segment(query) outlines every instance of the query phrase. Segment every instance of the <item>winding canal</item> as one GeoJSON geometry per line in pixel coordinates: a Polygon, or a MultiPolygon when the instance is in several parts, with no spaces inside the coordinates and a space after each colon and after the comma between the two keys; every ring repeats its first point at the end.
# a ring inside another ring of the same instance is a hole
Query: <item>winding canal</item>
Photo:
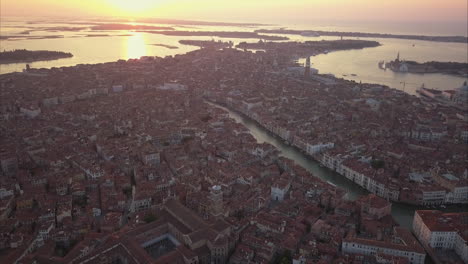
{"type": "MultiPolygon", "coordinates": [[[[362,195],[368,194],[369,192],[346,178],[331,170],[322,166],[316,161],[304,154],[294,147],[286,144],[281,140],[271,134],[257,123],[250,119],[225,107],[213,103],[207,102],[210,104],[223,109],[228,112],[230,117],[234,119],[237,123],[241,123],[247,128],[257,141],[259,143],[268,143],[274,146],[280,151],[280,155],[295,161],[298,164],[314,175],[329,183],[337,186],[347,191],[345,198],[351,200],[355,200],[362,195]]],[[[393,202],[392,205],[392,216],[399,224],[399,225],[408,229],[412,229],[412,223],[415,210],[428,209],[434,209],[398,203],[393,202]]],[[[442,211],[453,212],[459,212],[463,211],[463,206],[449,206],[442,211]]]]}

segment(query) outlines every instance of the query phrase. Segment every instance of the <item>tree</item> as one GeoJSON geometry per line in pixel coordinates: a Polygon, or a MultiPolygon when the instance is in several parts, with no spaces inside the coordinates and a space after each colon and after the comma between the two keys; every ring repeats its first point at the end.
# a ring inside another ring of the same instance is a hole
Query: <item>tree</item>
{"type": "Polygon", "coordinates": [[[384,160],[376,159],[372,159],[370,163],[373,169],[374,168],[376,170],[381,169],[379,168],[383,168],[385,167],[385,163],[384,160]]]}
{"type": "Polygon", "coordinates": [[[292,264],[292,255],[290,250],[285,250],[283,254],[278,256],[274,262],[272,263],[279,264],[292,264]]]}
{"type": "Polygon", "coordinates": [[[75,200],[75,204],[81,207],[85,207],[86,206],[88,202],[88,197],[86,196],[82,196],[84,197],[80,197],[76,199],[75,200]]]}
{"type": "Polygon", "coordinates": [[[157,218],[153,213],[149,213],[145,215],[144,220],[146,223],[150,223],[156,220],[157,218]]]}
{"type": "Polygon", "coordinates": [[[207,122],[213,118],[208,114],[207,115],[200,117],[200,120],[204,122],[207,122]]]}
{"type": "Polygon", "coordinates": [[[244,211],[242,210],[240,210],[238,211],[233,215],[239,220],[240,220],[244,218],[244,211]]]}
{"type": "Polygon", "coordinates": [[[132,187],[127,187],[129,186],[125,187],[122,189],[123,193],[127,196],[127,198],[131,196],[132,192],[132,187]]]}

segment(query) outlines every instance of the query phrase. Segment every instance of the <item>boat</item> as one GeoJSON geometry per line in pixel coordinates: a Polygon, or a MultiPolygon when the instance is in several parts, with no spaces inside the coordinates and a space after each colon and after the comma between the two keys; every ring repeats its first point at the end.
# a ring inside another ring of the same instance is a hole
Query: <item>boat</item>
{"type": "Polygon", "coordinates": [[[337,187],[337,185],[329,181],[327,181],[327,183],[335,187],[337,187]]]}
{"type": "Polygon", "coordinates": [[[385,67],[385,63],[383,60],[378,63],[378,67],[381,69],[385,69],[383,70],[387,69],[385,67]]]}
{"type": "Polygon", "coordinates": [[[356,74],[351,74],[351,76],[355,76],[354,77],[358,75],[356,74]]]}

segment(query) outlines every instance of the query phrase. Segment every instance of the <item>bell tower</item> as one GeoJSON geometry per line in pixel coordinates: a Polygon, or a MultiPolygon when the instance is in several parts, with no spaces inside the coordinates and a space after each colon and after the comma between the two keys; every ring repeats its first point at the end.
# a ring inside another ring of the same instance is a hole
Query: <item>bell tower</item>
{"type": "Polygon", "coordinates": [[[311,67],[310,57],[307,57],[306,62],[304,76],[306,78],[310,77],[310,73],[311,67]]]}
{"type": "Polygon", "coordinates": [[[215,217],[221,216],[223,213],[223,193],[221,189],[221,186],[217,185],[216,185],[212,187],[211,188],[210,192],[211,210],[211,214],[215,217]]]}

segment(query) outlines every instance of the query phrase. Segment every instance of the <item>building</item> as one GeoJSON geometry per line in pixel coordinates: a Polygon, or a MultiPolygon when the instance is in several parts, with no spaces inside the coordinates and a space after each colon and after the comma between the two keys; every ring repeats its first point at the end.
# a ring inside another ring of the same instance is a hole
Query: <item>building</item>
{"type": "Polygon", "coordinates": [[[218,217],[222,215],[223,213],[223,193],[221,189],[221,186],[217,185],[216,185],[211,188],[210,194],[211,208],[211,213],[214,217],[218,217]]]}
{"type": "Polygon", "coordinates": [[[386,216],[391,215],[391,210],[392,204],[386,200],[374,194],[370,194],[360,199],[361,211],[361,215],[366,215],[376,219],[380,219],[386,216]]]}
{"type": "Polygon", "coordinates": [[[319,153],[325,150],[329,149],[334,148],[334,144],[333,142],[330,142],[326,143],[318,143],[313,145],[308,143],[307,144],[306,152],[310,155],[314,155],[319,153]]]}
{"type": "Polygon", "coordinates": [[[285,196],[288,191],[290,187],[290,183],[283,179],[271,186],[271,200],[276,201],[283,201],[285,196]]]}
{"type": "Polygon", "coordinates": [[[118,92],[122,92],[124,90],[124,86],[122,85],[113,85],[112,87],[112,91],[117,93],[118,92]]]}
{"type": "Polygon", "coordinates": [[[149,224],[145,224],[123,234],[117,234],[111,237],[108,242],[97,248],[85,257],[73,263],[125,263],[132,264],[143,263],[208,264],[217,264],[226,263],[228,255],[233,249],[235,241],[231,232],[231,226],[223,220],[219,219],[209,224],[179,202],[170,198],[156,214],[157,220],[149,224]]]}
{"type": "Polygon", "coordinates": [[[465,263],[468,263],[468,216],[468,212],[460,213],[446,213],[436,210],[417,210],[413,220],[413,229],[415,234],[418,239],[426,249],[452,249],[462,258],[465,263]]]}
{"type": "Polygon", "coordinates": [[[15,175],[18,169],[18,159],[15,157],[17,156],[8,156],[8,154],[6,153],[4,153],[6,155],[1,155],[2,153],[0,153],[1,156],[0,158],[1,168],[2,172],[6,175],[8,176],[12,176],[15,175]]]}
{"type": "Polygon", "coordinates": [[[311,72],[311,66],[310,57],[307,57],[306,62],[305,68],[305,72],[304,74],[305,78],[311,77],[310,76],[311,72]]]}
{"type": "Polygon", "coordinates": [[[455,90],[455,94],[451,98],[453,102],[461,105],[465,105],[468,104],[468,85],[466,81],[465,81],[462,86],[458,88],[455,90]]]}
{"type": "Polygon", "coordinates": [[[425,259],[426,254],[424,250],[411,233],[410,231],[403,228],[395,227],[391,236],[380,239],[374,239],[366,237],[359,237],[354,232],[350,232],[347,237],[342,240],[342,250],[344,254],[354,254],[370,256],[374,256],[378,254],[383,254],[391,256],[407,258],[410,264],[423,264],[425,259]]]}
{"type": "Polygon", "coordinates": [[[160,164],[161,156],[160,158],[160,153],[155,151],[156,150],[149,150],[145,151],[142,151],[141,155],[141,159],[144,164],[147,165],[151,165],[156,166],[160,164]]]}
{"type": "Polygon", "coordinates": [[[416,190],[417,197],[419,198],[419,204],[426,205],[440,205],[444,203],[446,199],[446,192],[445,188],[439,186],[427,185],[419,184],[418,189],[419,190],[416,190]]]}
{"type": "Polygon", "coordinates": [[[159,87],[158,88],[158,89],[163,90],[183,91],[189,90],[187,89],[189,88],[185,85],[177,83],[164,83],[164,85],[159,87]]]}
{"type": "Polygon", "coordinates": [[[434,168],[431,172],[431,176],[433,180],[441,186],[447,189],[447,193],[444,195],[445,203],[465,204],[468,203],[468,183],[467,170],[465,170],[464,174],[459,177],[456,176],[451,173],[442,173],[438,168],[434,168]]]}

